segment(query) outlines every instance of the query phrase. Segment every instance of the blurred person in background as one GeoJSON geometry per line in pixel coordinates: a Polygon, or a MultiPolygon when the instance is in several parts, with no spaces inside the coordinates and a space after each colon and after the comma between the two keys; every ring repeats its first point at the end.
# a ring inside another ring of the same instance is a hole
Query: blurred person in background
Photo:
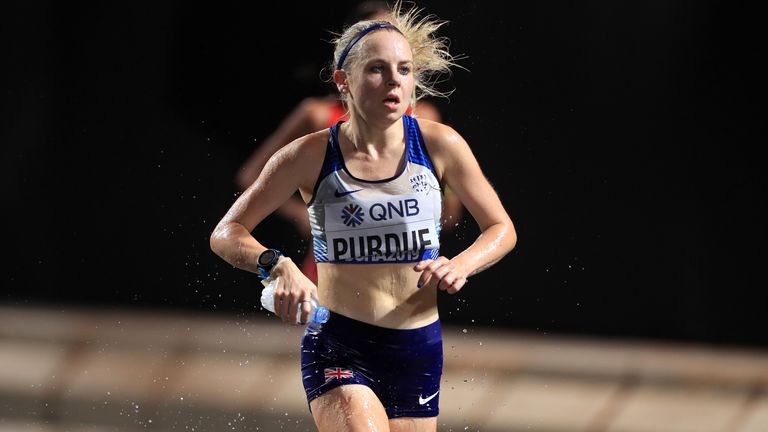
{"type": "Polygon", "coordinates": [[[301,342],[301,374],[310,410],[320,431],[436,431],[443,360],[442,333],[437,302],[438,289],[453,294],[464,288],[467,278],[490,267],[510,252],[518,239],[512,222],[463,137],[450,126],[407,114],[420,95],[442,95],[434,88],[435,78],[456,65],[444,39],[434,33],[445,23],[430,15],[422,18],[416,5],[406,10],[397,1],[386,20],[363,20],[350,26],[334,39],[333,80],[349,112],[348,120],[340,120],[331,127],[309,133],[275,150],[254,182],[240,195],[212,232],[211,249],[231,265],[276,280],[275,313],[286,322],[295,324],[298,311],[303,323],[308,318],[313,297],[330,310],[330,319],[319,329],[308,325],[301,342]],[[318,276],[316,284],[306,276],[295,262],[277,249],[261,243],[251,235],[255,227],[292,197],[297,190],[307,207],[318,276]],[[452,258],[440,255],[443,192],[449,186],[477,223],[481,233],[470,246],[452,258]]]}

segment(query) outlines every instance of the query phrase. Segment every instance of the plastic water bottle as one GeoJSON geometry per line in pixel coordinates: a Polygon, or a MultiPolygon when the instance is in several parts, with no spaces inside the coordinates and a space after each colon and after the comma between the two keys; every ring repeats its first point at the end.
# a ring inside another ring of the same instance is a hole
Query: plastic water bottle
{"type": "MultiPolygon", "coordinates": [[[[328,309],[319,305],[316,299],[312,297],[309,302],[311,308],[307,324],[314,328],[319,329],[322,324],[328,321],[330,313],[328,309]]],[[[268,278],[261,281],[264,286],[261,295],[261,303],[263,307],[273,313],[275,313],[274,300],[274,295],[278,278],[268,278]]],[[[297,309],[296,323],[301,323],[302,304],[300,303],[297,309]]]]}

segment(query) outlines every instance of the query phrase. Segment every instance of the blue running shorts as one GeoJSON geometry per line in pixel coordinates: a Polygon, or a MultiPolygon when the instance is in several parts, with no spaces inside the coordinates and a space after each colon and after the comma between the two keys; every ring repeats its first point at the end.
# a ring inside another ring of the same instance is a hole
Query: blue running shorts
{"type": "Polygon", "coordinates": [[[389,329],[358,321],[332,311],[329,319],[318,332],[308,327],[303,337],[301,345],[301,362],[302,378],[308,402],[337,387],[348,384],[359,384],[367,386],[376,394],[386,410],[388,418],[405,417],[438,417],[440,383],[443,361],[441,324],[439,320],[422,328],[412,329],[389,329]]]}

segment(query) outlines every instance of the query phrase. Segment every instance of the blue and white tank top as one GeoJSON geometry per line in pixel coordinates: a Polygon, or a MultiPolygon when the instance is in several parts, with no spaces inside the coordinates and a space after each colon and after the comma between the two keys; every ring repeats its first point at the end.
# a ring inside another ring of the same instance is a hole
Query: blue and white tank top
{"type": "Polygon", "coordinates": [[[341,263],[396,263],[417,262],[424,259],[436,259],[439,255],[439,238],[441,226],[442,194],[439,181],[425,146],[417,121],[411,116],[403,115],[405,138],[405,164],[394,177],[381,180],[365,180],[357,178],[349,172],[344,162],[338,140],[338,132],[342,121],[331,127],[324,162],[311,199],[308,206],[313,242],[314,257],[317,262],[341,263]]]}

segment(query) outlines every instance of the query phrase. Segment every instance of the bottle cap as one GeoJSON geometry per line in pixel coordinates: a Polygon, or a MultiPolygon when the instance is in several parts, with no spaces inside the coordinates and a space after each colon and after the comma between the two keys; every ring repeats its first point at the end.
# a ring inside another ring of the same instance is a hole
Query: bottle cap
{"type": "Polygon", "coordinates": [[[322,324],[328,321],[330,314],[329,310],[325,307],[321,306],[318,306],[315,311],[313,321],[317,323],[322,324]]]}

